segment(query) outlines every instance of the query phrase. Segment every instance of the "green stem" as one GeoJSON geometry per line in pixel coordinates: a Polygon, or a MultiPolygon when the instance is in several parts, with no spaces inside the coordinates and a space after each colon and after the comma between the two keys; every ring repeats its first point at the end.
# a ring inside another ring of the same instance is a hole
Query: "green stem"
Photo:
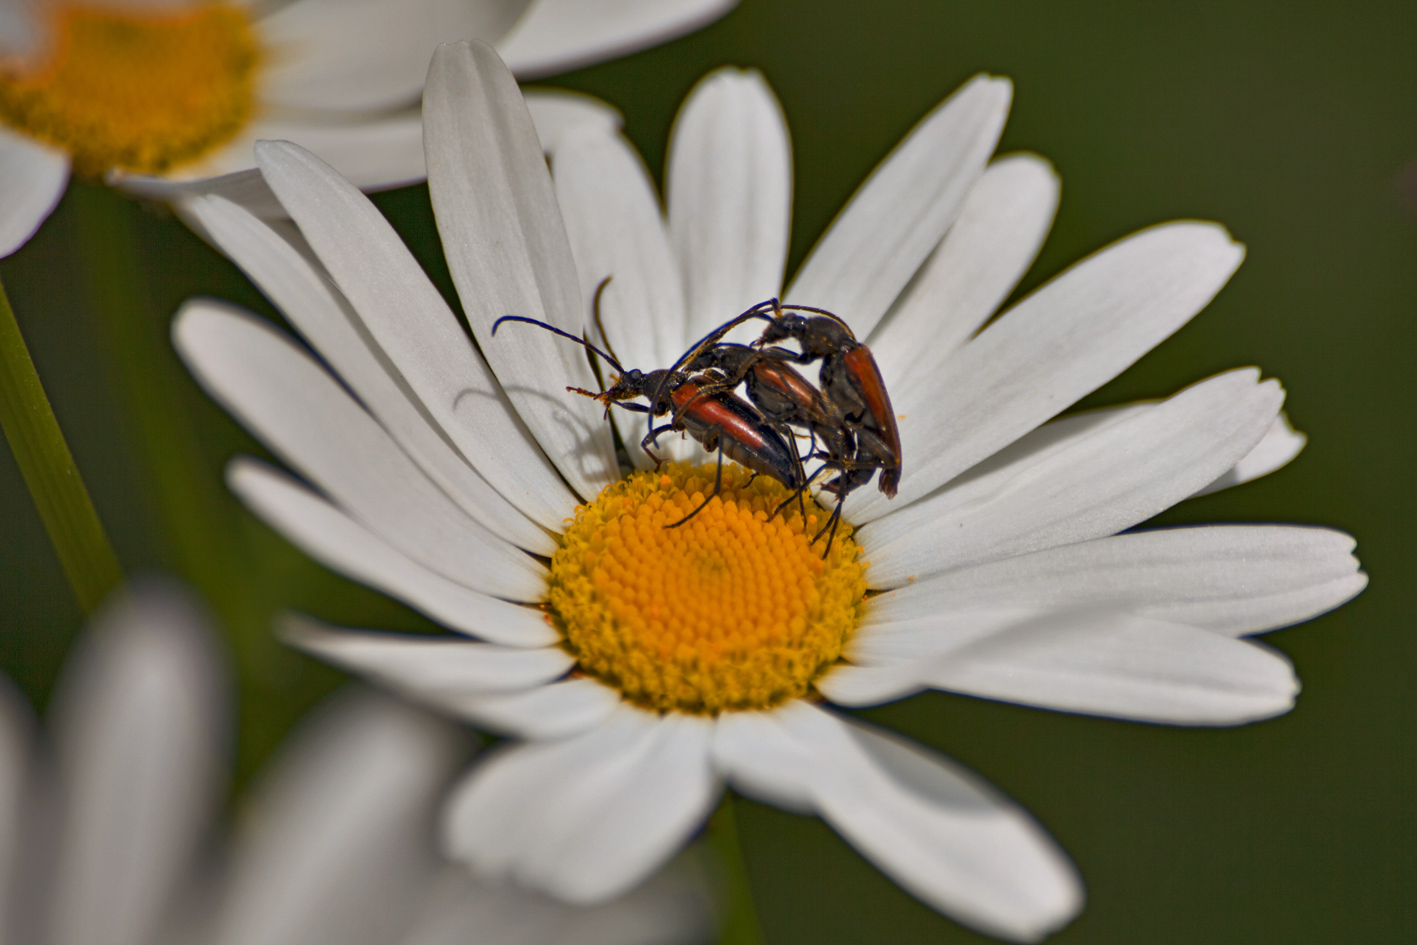
{"type": "Polygon", "coordinates": [[[240,552],[241,533],[233,510],[216,477],[207,467],[187,406],[187,398],[168,336],[168,318],[157,313],[149,296],[133,215],[141,211],[132,202],[107,188],[75,181],[70,194],[76,211],[78,246],[93,313],[108,344],[116,380],[126,399],[126,413],[136,433],[152,495],[161,519],[164,543],[175,570],[193,584],[241,642],[264,635],[264,618],[246,566],[248,557],[240,552]]]}
{"type": "Polygon", "coordinates": [[[735,798],[731,791],[725,791],[722,801],[710,819],[708,830],[709,845],[716,854],[720,864],[725,887],[727,911],[720,931],[719,945],[765,945],[765,939],[754,907],[749,880],[739,838],[734,807],[735,798]]]}
{"type": "Polygon", "coordinates": [[[37,373],[4,288],[0,284],[0,423],[74,594],[85,613],[91,613],[122,580],[122,572],[37,373]]]}

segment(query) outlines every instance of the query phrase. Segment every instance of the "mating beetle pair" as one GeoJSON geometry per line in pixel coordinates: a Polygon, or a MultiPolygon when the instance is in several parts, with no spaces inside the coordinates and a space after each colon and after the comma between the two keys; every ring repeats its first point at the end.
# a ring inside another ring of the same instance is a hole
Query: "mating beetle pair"
{"type": "MultiPolygon", "coordinates": [[[[822,309],[783,304],[772,298],[727,321],[694,344],[670,367],[646,372],[624,368],[614,356],[569,333],[530,318],[509,315],[497,320],[492,330],[509,320],[534,324],[585,346],[620,372],[614,384],[602,392],[568,389],[606,404],[671,420],[658,428],[653,425],[639,445],[657,464],[661,460],[653,449],[659,437],[670,431],[686,433],[719,458],[714,490],[703,503],[671,528],[691,520],[720,490],[724,455],[758,474],[778,479],[800,504],[802,494],[821,473],[834,470],[836,477],[821,488],[837,497],[836,508],[813,542],[830,530],[826,548],[831,548],[845,497],[880,472],[879,489],[890,498],[895,495],[901,472],[900,439],[888,394],[873,356],[839,317],[822,309]],[[721,340],[735,327],[756,318],[769,322],[759,338],[747,346],[721,340]],[[813,444],[805,459],[823,460],[817,470],[807,476],[795,444],[795,430],[805,431],[813,444]],[[818,389],[790,365],[821,361],[818,389]],[[801,352],[770,344],[788,340],[796,341],[801,352]],[[739,384],[746,385],[747,401],[734,393],[739,384]]],[[[608,279],[596,291],[595,316],[599,321],[599,299],[608,279]]]]}

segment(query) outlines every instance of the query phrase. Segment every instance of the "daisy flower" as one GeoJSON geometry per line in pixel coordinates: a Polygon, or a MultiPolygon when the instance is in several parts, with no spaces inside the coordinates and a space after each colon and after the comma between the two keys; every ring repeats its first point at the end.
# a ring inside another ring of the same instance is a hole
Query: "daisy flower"
{"type": "MultiPolygon", "coordinates": [[[[550,75],[648,47],[696,29],[724,14],[737,0],[295,0],[266,3],[253,0],[3,0],[0,4],[0,257],[21,247],[55,207],[71,173],[109,181],[139,196],[165,201],[185,189],[177,181],[241,172],[253,166],[251,146],[259,138],[287,138],[304,144],[362,187],[377,189],[414,182],[424,177],[418,102],[430,52],[439,41],[468,38],[494,42],[510,66],[524,79],[550,75]]],[[[224,179],[218,186],[233,194],[250,194],[249,175],[224,179]]],[[[573,98],[552,97],[551,108],[573,98]]]]}
{"type": "Polygon", "coordinates": [[[254,796],[244,801],[241,827],[220,858],[209,856],[210,828],[225,796],[224,766],[230,723],[225,671],[207,623],[179,586],[148,582],[109,603],[68,660],[51,708],[52,765],[25,702],[0,675],[0,934],[5,942],[75,945],[156,945],[177,941],[229,945],[371,945],[457,940],[502,945],[554,945],[565,942],[691,945],[708,937],[707,910],[699,889],[681,878],[658,878],[630,895],[594,908],[580,908],[520,890],[490,886],[438,857],[433,830],[437,805],[468,748],[453,726],[371,690],[340,693],[302,722],[261,777],[254,796]]]}
{"type": "Polygon", "coordinates": [[[320,561],[408,603],[468,639],[348,631],[293,619],[286,632],[303,649],[511,738],[473,768],[446,808],[445,847],[487,876],[507,877],[582,903],[610,897],[646,876],[698,830],[725,786],[794,811],[817,813],[905,889],[960,921],[1002,937],[1037,940],[1080,910],[1082,885],[1064,853],[1022,809],[947,759],[829,707],[881,704],[929,687],[1048,708],[1152,722],[1229,726],[1286,712],[1298,685],[1285,657],[1243,637],[1314,617],[1363,588],[1349,537],[1319,527],[1247,526],[1125,531],[1193,493],[1254,478],[1287,462],[1303,443],[1280,416],[1281,387],[1246,368],[1202,381],[1164,400],[1051,419],[1115,376],[1203,308],[1238,267],[1243,252],[1217,224],[1158,225],[1097,252],[990,321],[1038,251],[1058,200],[1055,174],[1031,154],[990,159],[1011,101],[1007,81],[979,76],[925,117],[854,195],[784,292],[792,165],[784,116],[760,75],[725,69],[698,85],[673,126],[663,212],[642,162],[610,123],[586,121],[541,141],[513,78],[491,48],[475,43],[439,47],[425,89],[425,144],[436,220],[472,338],[368,199],[317,157],[288,142],[258,144],[258,168],[300,232],[285,235],[219,195],[191,199],[185,209],[302,333],[313,353],[262,319],[214,300],[189,301],[173,327],[178,349],[205,388],[307,481],[246,457],[232,461],[229,484],[258,515],[320,561]],[[565,390],[597,386],[583,349],[529,325],[490,330],[500,315],[530,316],[580,336],[603,278],[605,332],[627,367],[664,367],[707,328],[772,295],[836,311],[875,349],[900,418],[904,468],[896,499],[857,492],[830,554],[808,540],[823,512],[770,514],[786,490],[727,470],[724,493],[683,528],[665,529],[709,492],[713,467],[671,462],[656,471],[638,455],[639,426],[616,415],[635,470],[623,472],[600,405],[565,390]]]}

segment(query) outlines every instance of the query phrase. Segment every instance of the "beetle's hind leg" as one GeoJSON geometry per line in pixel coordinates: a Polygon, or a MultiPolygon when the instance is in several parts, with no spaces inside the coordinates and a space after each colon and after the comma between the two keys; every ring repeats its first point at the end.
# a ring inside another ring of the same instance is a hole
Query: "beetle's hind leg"
{"type": "Polygon", "coordinates": [[[721,439],[718,439],[718,456],[714,488],[700,505],[679,521],[665,526],[665,528],[678,528],[693,518],[707,506],[721,491],[723,460],[723,451],[721,439]]]}

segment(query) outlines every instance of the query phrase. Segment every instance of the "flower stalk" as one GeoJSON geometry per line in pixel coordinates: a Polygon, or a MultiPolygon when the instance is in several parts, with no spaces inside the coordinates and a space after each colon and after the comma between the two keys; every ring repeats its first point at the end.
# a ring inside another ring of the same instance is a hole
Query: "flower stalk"
{"type": "Polygon", "coordinates": [[[720,930],[719,945],[765,945],[765,939],[756,913],[736,823],[735,797],[731,791],[726,791],[708,826],[708,843],[719,860],[724,888],[725,910],[720,930]]]}
{"type": "Polygon", "coordinates": [[[0,284],[0,423],[75,597],[86,615],[93,612],[123,578],[121,568],[80,474],[39,377],[4,288],[0,284]]]}

